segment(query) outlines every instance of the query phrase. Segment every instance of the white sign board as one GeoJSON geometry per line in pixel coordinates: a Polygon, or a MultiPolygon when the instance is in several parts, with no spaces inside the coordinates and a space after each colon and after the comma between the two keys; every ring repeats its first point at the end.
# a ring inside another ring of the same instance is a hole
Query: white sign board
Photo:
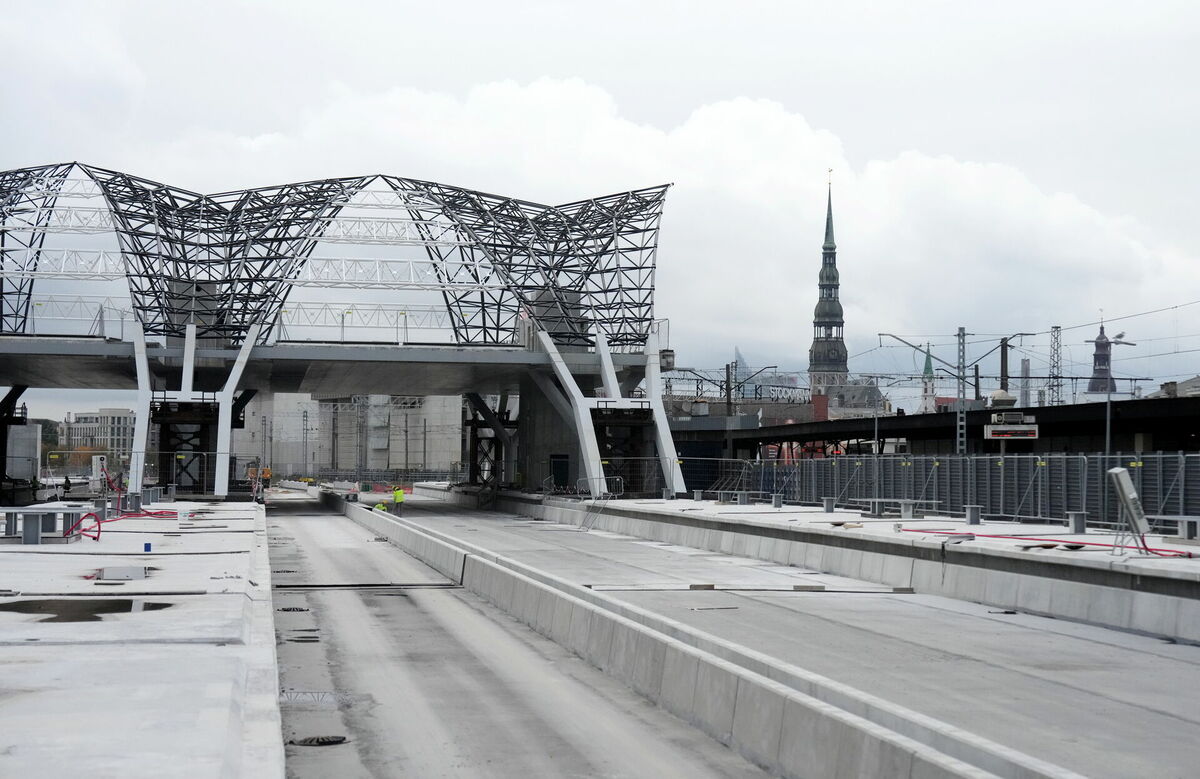
{"type": "Polygon", "coordinates": [[[1131,530],[1140,536],[1144,536],[1150,532],[1149,524],[1137,492],[1126,468],[1110,468],[1108,472],[1130,525],[1131,530]]]}

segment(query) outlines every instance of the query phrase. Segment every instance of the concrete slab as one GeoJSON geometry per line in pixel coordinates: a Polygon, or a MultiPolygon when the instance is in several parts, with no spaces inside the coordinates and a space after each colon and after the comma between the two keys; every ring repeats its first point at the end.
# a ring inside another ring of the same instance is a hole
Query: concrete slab
{"type": "Polygon", "coordinates": [[[106,524],[99,540],[45,548],[0,547],[0,589],[19,591],[20,597],[0,599],[0,672],[11,692],[0,707],[0,775],[49,777],[86,775],[159,777],[179,773],[181,755],[185,755],[190,776],[283,776],[271,585],[265,514],[256,504],[173,504],[152,505],[153,509],[195,511],[193,520],[130,518],[106,524]],[[148,578],[101,584],[94,572],[105,565],[147,568],[148,578]]]}
{"type": "MultiPolygon", "coordinates": [[[[411,519],[490,548],[494,540],[515,561],[582,585],[603,581],[614,589],[595,593],[784,664],[814,673],[958,728],[964,733],[1091,775],[1126,776],[1161,770],[1185,772],[1200,756],[1200,720],[1185,704],[1200,694],[1200,649],[1184,645],[1166,645],[1152,638],[1023,614],[991,613],[1003,610],[930,595],[883,594],[867,582],[743,557],[680,553],[677,537],[662,545],[620,534],[544,533],[510,528],[512,520],[441,507],[411,519]],[[824,593],[763,591],[777,584],[832,584],[824,593]],[[1107,736],[1111,721],[1132,722],[1137,734],[1118,743],[1107,736]],[[720,589],[700,591],[648,585],[693,582],[703,578],[720,589]],[[448,515],[471,530],[446,525],[448,515]],[[1064,753],[1061,743],[1079,745],[1064,753]]],[[[660,697],[671,711],[687,710],[717,738],[732,738],[736,688],[698,660],[693,685],[687,655],[666,652],[660,697]]],[[[940,586],[950,567],[933,561],[915,561],[913,582],[940,586]]],[[[982,581],[959,573],[953,586],[987,597],[982,581]]],[[[1024,579],[1017,591],[1023,602],[1037,598],[1037,590],[1024,579]]],[[[905,538],[904,545],[923,544],[940,551],[941,543],[905,538]]],[[[939,771],[946,767],[922,758],[920,770],[939,771]]],[[[905,758],[880,752],[881,766],[905,758]]],[[[997,580],[999,587],[1011,592],[1012,580],[997,580]]]]}

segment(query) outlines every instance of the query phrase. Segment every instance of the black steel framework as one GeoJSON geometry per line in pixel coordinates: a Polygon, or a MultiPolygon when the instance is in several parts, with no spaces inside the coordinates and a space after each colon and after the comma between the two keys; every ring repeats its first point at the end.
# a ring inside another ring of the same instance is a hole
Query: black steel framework
{"type": "Polygon", "coordinates": [[[28,320],[34,278],[24,275],[26,271],[36,271],[45,235],[44,228],[52,215],[58,193],[72,166],[68,164],[43,166],[0,172],[0,332],[23,332],[28,320]]]}
{"type": "Polygon", "coordinates": [[[6,270],[0,297],[4,316],[0,333],[25,333],[34,278],[48,223],[65,209],[54,204],[64,184],[75,170],[94,183],[105,201],[120,248],[134,310],[149,335],[182,336],[188,323],[196,323],[199,336],[241,343],[252,324],[261,323],[260,343],[268,340],[295,279],[341,212],[372,185],[381,181],[408,217],[390,223],[410,237],[404,243],[423,246],[437,275],[458,344],[515,344],[523,319],[531,319],[563,345],[590,345],[592,325],[598,326],[617,350],[642,347],[651,326],[658,233],[667,185],[552,206],[430,182],[385,175],[338,178],[206,195],[78,162],[0,172],[0,269],[6,270]]]}

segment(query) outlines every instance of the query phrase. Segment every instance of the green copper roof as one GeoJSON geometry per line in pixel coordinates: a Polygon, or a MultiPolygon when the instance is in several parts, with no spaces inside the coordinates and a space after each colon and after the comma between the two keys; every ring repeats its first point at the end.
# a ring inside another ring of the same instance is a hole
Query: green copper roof
{"type": "Polygon", "coordinates": [[[931,379],[934,375],[930,350],[928,343],[927,345],[923,375],[923,376],[931,379]]]}

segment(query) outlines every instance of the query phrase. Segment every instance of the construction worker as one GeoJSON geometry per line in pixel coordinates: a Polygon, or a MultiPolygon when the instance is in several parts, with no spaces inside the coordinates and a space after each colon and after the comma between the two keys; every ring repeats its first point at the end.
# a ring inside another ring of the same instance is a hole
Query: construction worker
{"type": "Polygon", "coordinates": [[[373,508],[376,510],[387,512],[387,507],[385,503],[381,501],[381,502],[377,503],[373,508]]]}
{"type": "Polygon", "coordinates": [[[402,507],[405,500],[405,492],[402,486],[395,487],[393,492],[394,504],[394,513],[398,515],[402,514],[402,507]]]}

